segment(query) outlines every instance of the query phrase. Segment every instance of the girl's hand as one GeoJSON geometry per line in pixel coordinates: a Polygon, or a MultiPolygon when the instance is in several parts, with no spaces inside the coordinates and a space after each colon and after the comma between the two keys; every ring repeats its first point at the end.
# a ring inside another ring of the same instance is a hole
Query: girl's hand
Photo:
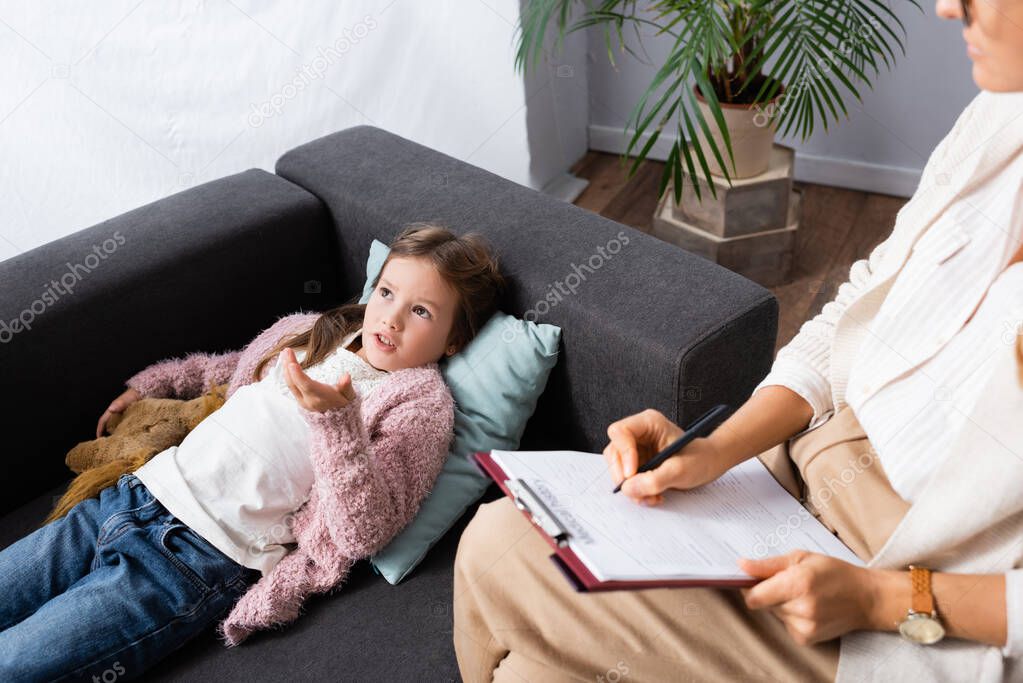
{"type": "Polygon", "coordinates": [[[334,408],[344,407],[355,400],[356,394],[349,373],[344,373],[336,385],[325,384],[312,379],[303,371],[292,349],[287,347],[281,352],[278,361],[284,363],[283,370],[284,377],[298,404],[307,410],[321,413],[334,408]]]}
{"type": "Polygon", "coordinates": [[[648,409],[612,423],[607,431],[610,442],[603,450],[612,478],[616,484],[625,480],[620,491],[637,502],[647,505],[657,505],[663,501],[663,491],[669,488],[682,489],[692,488],[714,480],[728,469],[728,460],[722,457],[709,438],[696,438],[675,455],[669,458],[653,470],[636,474],[638,468],[685,432],[657,410],[648,409]]]}
{"type": "Polygon", "coordinates": [[[852,630],[878,628],[871,610],[877,603],[880,570],[859,567],[835,558],[802,550],[797,550],[784,555],[755,560],[740,558],[739,565],[744,572],[764,580],[750,588],[741,589],[749,609],[768,609],[780,619],[795,642],[803,646],[832,639],[852,630]]]}
{"type": "Polygon", "coordinates": [[[130,388],[114,399],[99,419],[96,431],[96,438],[102,437],[107,423],[114,413],[122,413],[127,407],[141,398],[141,396],[135,388],[130,388]]]}

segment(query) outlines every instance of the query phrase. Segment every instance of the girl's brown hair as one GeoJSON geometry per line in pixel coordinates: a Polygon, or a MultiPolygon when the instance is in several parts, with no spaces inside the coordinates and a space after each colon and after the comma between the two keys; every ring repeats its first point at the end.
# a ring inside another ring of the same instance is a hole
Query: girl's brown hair
{"type": "MultiPolygon", "coordinates": [[[[497,309],[498,300],[506,285],[497,260],[485,238],[476,232],[460,236],[437,224],[418,222],[408,224],[390,245],[390,252],[372,284],[375,289],[384,267],[392,258],[409,257],[424,258],[431,262],[442,277],[458,294],[459,304],[447,343],[459,351],[472,340],[497,309]]],[[[264,367],[285,348],[304,348],[306,355],[300,365],[304,370],[318,363],[334,351],[346,335],[363,325],[366,304],[347,303],[323,312],[309,330],[284,338],[259,361],[254,370],[252,381],[259,381],[264,367]]]]}

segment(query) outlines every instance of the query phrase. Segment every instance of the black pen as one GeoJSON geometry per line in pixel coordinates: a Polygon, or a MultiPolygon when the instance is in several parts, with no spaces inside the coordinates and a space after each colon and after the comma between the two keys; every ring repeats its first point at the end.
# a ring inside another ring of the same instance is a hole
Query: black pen
{"type": "MultiPolygon", "coordinates": [[[[650,470],[655,468],[668,458],[676,454],[690,442],[696,438],[709,434],[717,425],[718,419],[728,411],[728,405],[718,404],[696,419],[689,427],[685,428],[683,435],[662,450],[648,461],[637,468],[636,474],[650,470]]],[[[612,493],[617,493],[624,483],[625,479],[615,487],[612,493]]]]}

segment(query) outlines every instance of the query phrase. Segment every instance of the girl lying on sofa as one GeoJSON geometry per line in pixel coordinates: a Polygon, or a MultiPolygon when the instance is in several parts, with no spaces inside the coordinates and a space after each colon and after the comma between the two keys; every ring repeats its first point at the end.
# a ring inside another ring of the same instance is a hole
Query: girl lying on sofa
{"type": "Polygon", "coordinates": [[[228,613],[216,630],[227,646],[235,646],[253,632],[293,621],[307,595],[337,588],[356,560],[374,555],[411,521],[439,474],[453,438],[454,402],[437,363],[464,348],[493,313],[504,281],[485,240],[476,234],[458,236],[439,226],[411,224],[395,239],[367,304],[347,304],[322,313],[284,316],[239,351],[217,354],[195,353],[154,364],[128,380],[129,389],[112,403],[97,427],[141,397],[195,398],[212,383],[229,382],[226,402],[183,439],[110,487],[0,552],[0,678],[7,681],[49,679],[68,674],[111,670],[120,677],[137,675],[228,613]]]}

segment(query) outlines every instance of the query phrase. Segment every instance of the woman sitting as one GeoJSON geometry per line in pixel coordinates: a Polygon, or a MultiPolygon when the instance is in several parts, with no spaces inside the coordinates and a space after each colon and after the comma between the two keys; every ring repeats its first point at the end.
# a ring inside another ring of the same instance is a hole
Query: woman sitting
{"type": "Polygon", "coordinates": [[[549,547],[507,497],[481,506],[459,541],[454,584],[454,644],[465,681],[518,680],[988,680],[1023,679],[1023,317],[1023,2],[938,0],[936,13],[945,18],[969,17],[965,30],[979,92],[929,158],[916,193],[900,212],[891,235],[853,268],[836,295],[778,354],[771,371],[744,405],[707,438],[694,439],[679,455],[639,475],[636,468],[682,432],[660,412],[647,410],[609,425],[606,455],[612,480],[634,501],[657,506],[667,489],[687,489],[712,481],[731,467],[758,454],[779,481],[868,564],[864,568],[807,551],[740,561],[740,569],[763,581],[743,591],[703,588],[576,593],[548,559],[549,547]]]}

